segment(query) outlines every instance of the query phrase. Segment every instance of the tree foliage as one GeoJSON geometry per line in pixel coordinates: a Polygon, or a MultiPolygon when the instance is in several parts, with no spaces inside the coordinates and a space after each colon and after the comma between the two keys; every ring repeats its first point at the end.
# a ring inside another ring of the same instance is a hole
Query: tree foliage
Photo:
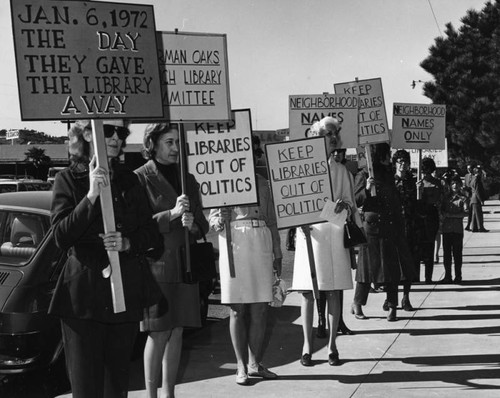
{"type": "Polygon", "coordinates": [[[35,166],[36,170],[43,166],[47,166],[51,164],[51,158],[45,154],[45,150],[34,146],[30,148],[25,153],[26,158],[25,160],[31,163],[35,166]]]}
{"type": "Polygon", "coordinates": [[[434,81],[426,82],[423,87],[424,94],[436,104],[447,104],[447,134],[450,157],[460,165],[470,161],[478,161],[488,169],[498,171],[500,148],[500,0],[487,2],[481,11],[469,10],[461,20],[462,24],[457,30],[450,23],[446,25],[445,37],[438,37],[430,48],[428,57],[420,63],[421,67],[434,77],[434,81]]]}

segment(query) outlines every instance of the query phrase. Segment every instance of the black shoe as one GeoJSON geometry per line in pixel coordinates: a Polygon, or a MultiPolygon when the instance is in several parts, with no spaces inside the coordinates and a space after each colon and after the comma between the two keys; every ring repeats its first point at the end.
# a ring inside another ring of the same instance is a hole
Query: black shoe
{"type": "Polygon", "coordinates": [[[444,278],[440,281],[438,282],[441,284],[451,284],[453,282],[451,277],[446,277],[444,278]]]}
{"type": "Polygon", "coordinates": [[[397,321],[396,310],[396,308],[390,308],[387,317],[387,321],[392,322],[397,321]]]}
{"type": "Polygon", "coordinates": [[[336,353],[330,353],[328,357],[328,362],[330,366],[338,366],[342,363],[340,361],[338,352],[336,353]]]}
{"type": "Polygon", "coordinates": [[[343,325],[339,325],[338,330],[338,332],[344,335],[354,335],[355,333],[344,324],[343,325]]]}
{"type": "Polygon", "coordinates": [[[321,323],[322,324],[318,324],[316,335],[317,338],[325,338],[327,337],[326,328],[325,324],[321,323]]]}
{"type": "Polygon", "coordinates": [[[467,231],[471,231],[470,227],[465,227],[464,229],[467,231]]]}
{"type": "Polygon", "coordinates": [[[412,306],[408,297],[406,296],[404,296],[401,303],[401,306],[404,311],[409,311],[407,312],[415,311],[414,307],[412,306]]]}
{"type": "Polygon", "coordinates": [[[484,232],[482,233],[486,232],[489,232],[489,230],[482,228],[481,230],[480,228],[478,232],[484,232]]]}
{"type": "Polygon", "coordinates": [[[310,367],[313,366],[312,359],[311,355],[308,353],[304,353],[306,354],[303,354],[300,360],[301,365],[306,367],[310,367]]]}
{"type": "Polygon", "coordinates": [[[389,309],[389,305],[387,300],[385,300],[382,307],[383,311],[388,311],[389,309]]]}
{"type": "Polygon", "coordinates": [[[453,282],[456,284],[458,284],[462,283],[462,278],[460,277],[456,277],[453,282]]]}
{"type": "Polygon", "coordinates": [[[352,304],[351,307],[351,313],[354,314],[355,318],[358,319],[363,320],[368,319],[363,313],[361,305],[352,304]]]}

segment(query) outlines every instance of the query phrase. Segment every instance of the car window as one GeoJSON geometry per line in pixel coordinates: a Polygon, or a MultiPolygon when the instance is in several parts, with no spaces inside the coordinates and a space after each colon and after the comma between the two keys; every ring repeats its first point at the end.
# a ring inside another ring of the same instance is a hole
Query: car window
{"type": "Polygon", "coordinates": [[[17,190],[16,184],[0,184],[0,193],[14,192],[18,191],[17,190]]]}
{"type": "Polygon", "coordinates": [[[21,212],[0,210],[0,262],[5,264],[18,265],[22,265],[29,261],[40,245],[49,228],[49,217],[42,215],[26,212],[21,212]]]}

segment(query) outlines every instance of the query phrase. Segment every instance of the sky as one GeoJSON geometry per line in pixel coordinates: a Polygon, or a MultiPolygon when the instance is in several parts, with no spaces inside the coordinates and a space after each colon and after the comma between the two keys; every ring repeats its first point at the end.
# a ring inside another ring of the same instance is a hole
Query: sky
{"type": "MultiPolygon", "coordinates": [[[[333,93],[335,83],[376,78],[381,78],[389,126],[392,124],[390,111],[394,102],[431,103],[422,93],[422,84],[418,82],[414,90],[411,86],[412,81],[427,81],[433,78],[418,65],[427,57],[436,37],[444,35],[445,25],[451,22],[456,29],[461,25],[460,20],[469,9],[482,10],[486,0],[131,0],[123,0],[118,2],[153,5],[157,31],[173,31],[226,34],[227,42],[231,109],[250,108],[253,130],[274,130],[288,127],[288,95],[333,93]]],[[[66,135],[66,125],[58,121],[31,122],[21,121],[11,20],[10,1],[2,0],[0,4],[0,28],[3,38],[0,42],[0,129],[34,129],[55,136],[66,135]]],[[[133,126],[128,142],[137,143],[142,141],[143,125],[133,126]]]]}

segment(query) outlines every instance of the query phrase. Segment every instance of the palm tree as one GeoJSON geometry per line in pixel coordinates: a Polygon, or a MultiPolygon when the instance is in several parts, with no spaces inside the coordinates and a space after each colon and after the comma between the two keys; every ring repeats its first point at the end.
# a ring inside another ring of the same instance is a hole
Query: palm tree
{"type": "Polygon", "coordinates": [[[45,154],[45,149],[40,148],[34,147],[29,148],[27,152],[24,153],[26,157],[25,161],[31,163],[35,167],[36,171],[36,177],[39,178],[39,169],[42,167],[49,167],[51,163],[51,158],[45,154]]]}

